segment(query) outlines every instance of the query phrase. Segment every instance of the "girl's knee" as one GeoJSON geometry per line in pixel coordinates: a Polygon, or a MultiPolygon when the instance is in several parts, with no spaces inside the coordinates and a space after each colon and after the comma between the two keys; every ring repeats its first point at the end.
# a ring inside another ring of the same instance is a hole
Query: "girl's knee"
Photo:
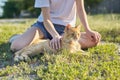
{"type": "Polygon", "coordinates": [[[98,45],[100,43],[98,42],[92,42],[94,43],[90,46],[93,47],[94,47],[98,45]]]}
{"type": "Polygon", "coordinates": [[[12,43],[10,47],[10,50],[14,52],[18,51],[19,49],[19,45],[12,43]]]}
{"type": "Polygon", "coordinates": [[[83,49],[89,48],[97,46],[100,42],[101,41],[97,42],[94,42],[90,40],[85,39],[81,39],[79,42],[81,46],[82,50],[83,49]]]}
{"type": "Polygon", "coordinates": [[[21,43],[17,42],[12,42],[10,48],[11,51],[15,52],[23,48],[24,47],[26,46],[21,43]]]}

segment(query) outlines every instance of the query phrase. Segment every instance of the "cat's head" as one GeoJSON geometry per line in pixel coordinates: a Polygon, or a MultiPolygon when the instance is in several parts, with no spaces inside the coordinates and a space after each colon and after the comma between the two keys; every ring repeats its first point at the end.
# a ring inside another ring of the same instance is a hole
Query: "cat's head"
{"type": "Polygon", "coordinates": [[[66,39],[71,40],[79,40],[81,34],[80,33],[80,25],[75,27],[72,27],[72,26],[68,24],[65,29],[64,32],[64,37],[66,37],[66,39]]]}

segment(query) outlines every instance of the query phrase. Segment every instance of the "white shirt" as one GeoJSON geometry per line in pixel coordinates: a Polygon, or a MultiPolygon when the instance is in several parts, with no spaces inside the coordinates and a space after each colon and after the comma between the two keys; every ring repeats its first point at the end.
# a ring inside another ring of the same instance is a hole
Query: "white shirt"
{"type": "MultiPolygon", "coordinates": [[[[76,4],[75,0],[35,0],[35,6],[36,8],[49,7],[50,9],[50,15],[52,23],[64,25],[67,26],[65,25],[69,24],[73,26],[75,26],[76,20],[76,4]]],[[[43,22],[43,18],[42,13],[41,14],[38,18],[38,20],[39,22],[43,22]]]]}

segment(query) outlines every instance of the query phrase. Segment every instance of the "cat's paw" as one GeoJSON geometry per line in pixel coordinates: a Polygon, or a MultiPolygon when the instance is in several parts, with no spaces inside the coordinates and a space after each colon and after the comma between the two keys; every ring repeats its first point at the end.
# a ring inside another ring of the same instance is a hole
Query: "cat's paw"
{"type": "Polygon", "coordinates": [[[14,58],[14,60],[15,62],[19,62],[19,56],[17,54],[14,58]]]}
{"type": "Polygon", "coordinates": [[[22,55],[24,54],[18,56],[17,54],[14,58],[14,61],[16,62],[23,61],[27,61],[31,59],[27,56],[29,55],[22,55]]]}
{"type": "Polygon", "coordinates": [[[80,50],[81,54],[87,56],[89,56],[90,52],[82,50],[80,50]]]}

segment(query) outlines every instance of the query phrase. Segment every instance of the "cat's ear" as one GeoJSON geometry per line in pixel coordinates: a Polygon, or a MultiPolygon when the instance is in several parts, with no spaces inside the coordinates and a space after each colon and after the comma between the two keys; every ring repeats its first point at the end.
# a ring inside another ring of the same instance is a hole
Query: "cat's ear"
{"type": "Polygon", "coordinates": [[[65,31],[68,31],[71,27],[70,23],[69,25],[68,23],[66,27],[65,26],[65,31]]]}
{"type": "Polygon", "coordinates": [[[82,25],[77,25],[75,28],[78,30],[80,30],[81,26],[82,25]]]}

